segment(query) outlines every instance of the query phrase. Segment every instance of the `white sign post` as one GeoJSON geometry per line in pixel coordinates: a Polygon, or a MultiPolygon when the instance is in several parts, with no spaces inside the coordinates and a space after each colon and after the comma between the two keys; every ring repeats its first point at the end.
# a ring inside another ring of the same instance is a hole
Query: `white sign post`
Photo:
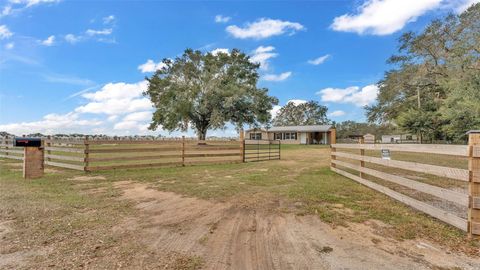
{"type": "Polygon", "coordinates": [[[381,149],[381,151],[382,159],[391,160],[390,154],[390,150],[388,149],[381,149]]]}

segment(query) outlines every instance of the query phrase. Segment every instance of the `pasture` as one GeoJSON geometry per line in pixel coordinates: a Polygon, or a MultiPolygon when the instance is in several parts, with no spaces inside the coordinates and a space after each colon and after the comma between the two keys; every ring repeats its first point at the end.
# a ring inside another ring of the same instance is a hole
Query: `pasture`
{"type": "MultiPolygon", "coordinates": [[[[341,268],[386,269],[447,269],[456,267],[471,269],[480,268],[480,241],[467,238],[465,233],[331,171],[330,166],[330,148],[323,146],[282,145],[282,159],[264,162],[100,171],[87,173],[48,166],[44,178],[28,181],[21,178],[21,162],[0,158],[0,269],[38,268],[211,269],[337,269],[341,268]]],[[[413,175],[424,182],[440,186],[464,189],[464,186],[453,186],[446,180],[424,175],[413,175]]],[[[401,153],[399,159],[431,162],[436,157],[401,153]]],[[[465,160],[438,158],[437,163],[465,168],[465,160]]]]}

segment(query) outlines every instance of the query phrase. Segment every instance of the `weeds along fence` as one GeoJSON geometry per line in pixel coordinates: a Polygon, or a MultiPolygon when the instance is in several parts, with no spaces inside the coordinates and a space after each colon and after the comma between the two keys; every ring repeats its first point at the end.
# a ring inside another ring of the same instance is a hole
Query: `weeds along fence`
{"type": "MultiPolygon", "coordinates": [[[[119,169],[156,167],[167,166],[183,166],[199,164],[209,164],[232,163],[252,161],[252,153],[255,152],[255,156],[259,160],[280,159],[279,141],[261,142],[252,142],[241,140],[210,140],[202,141],[183,138],[179,139],[151,140],[96,140],[82,139],[74,140],[54,139],[46,138],[44,142],[45,159],[44,163],[48,165],[82,171],[95,171],[119,169]]],[[[0,148],[0,158],[23,159],[23,149],[19,147],[13,147],[13,139],[2,138],[0,148]]]]}
{"type": "Polygon", "coordinates": [[[331,144],[331,170],[395,199],[407,205],[467,232],[471,235],[480,235],[480,133],[469,135],[469,145],[381,144],[331,144]]]}

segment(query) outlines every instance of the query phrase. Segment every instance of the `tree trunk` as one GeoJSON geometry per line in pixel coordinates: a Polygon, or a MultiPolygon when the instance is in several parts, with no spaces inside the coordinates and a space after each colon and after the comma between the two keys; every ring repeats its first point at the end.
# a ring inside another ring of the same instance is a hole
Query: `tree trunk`
{"type": "MultiPolygon", "coordinates": [[[[197,130],[197,136],[199,141],[205,141],[206,138],[207,128],[200,128],[198,129],[197,130]]],[[[203,142],[199,142],[198,144],[200,145],[204,145],[207,143],[203,142]]]]}

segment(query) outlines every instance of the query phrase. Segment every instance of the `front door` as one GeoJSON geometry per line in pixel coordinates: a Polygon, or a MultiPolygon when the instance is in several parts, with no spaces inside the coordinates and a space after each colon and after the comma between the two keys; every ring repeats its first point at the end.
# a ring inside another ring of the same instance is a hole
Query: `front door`
{"type": "Polygon", "coordinates": [[[303,144],[307,144],[307,133],[302,132],[301,134],[300,132],[300,143],[303,144]]]}

